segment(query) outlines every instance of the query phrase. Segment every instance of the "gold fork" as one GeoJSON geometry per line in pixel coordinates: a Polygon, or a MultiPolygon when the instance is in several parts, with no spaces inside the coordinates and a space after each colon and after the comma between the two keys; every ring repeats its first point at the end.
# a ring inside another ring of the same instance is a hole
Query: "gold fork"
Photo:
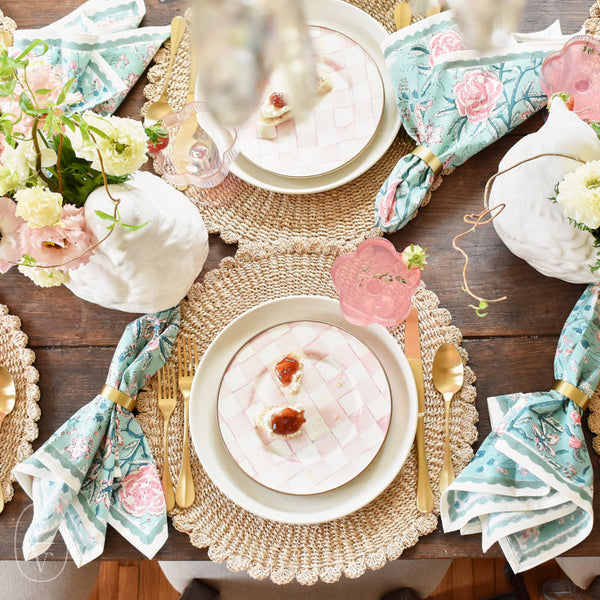
{"type": "Polygon", "coordinates": [[[184,435],[181,471],[176,490],[176,501],[179,506],[183,508],[187,508],[193,504],[195,496],[194,486],[189,454],[189,439],[188,435],[189,407],[190,392],[196,365],[198,361],[198,353],[195,341],[188,338],[183,338],[179,340],[178,363],[178,377],[179,387],[183,396],[184,402],[184,435]]]}
{"type": "Polygon", "coordinates": [[[175,495],[170,471],[168,453],[168,430],[170,418],[175,408],[177,399],[175,374],[172,368],[165,366],[157,372],[158,394],[158,405],[163,417],[164,425],[164,460],[162,478],[162,486],[165,497],[167,510],[172,511],[175,505],[175,495]]]}

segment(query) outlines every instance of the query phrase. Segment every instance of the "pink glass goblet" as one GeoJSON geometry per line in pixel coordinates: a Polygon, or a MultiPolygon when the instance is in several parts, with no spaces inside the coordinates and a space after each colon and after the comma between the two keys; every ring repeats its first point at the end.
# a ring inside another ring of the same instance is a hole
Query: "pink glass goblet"
{"type": "Polygon", "coordinates": [[[562,49],[547,56],[542,64],[540,79],[541,88],[549,98],[554,94],[560,92],[568,92],[574,100],[573,110],[582,119],[596,121],[600,119],[600,41],[591,36],[583,35],[571,38],[562,49]]]}
{"type": "Polygon", "coordinates": [[[349,322],[358,325],[368,325],[374,323],[389,327],[397,325],[404,321],[410,310],[411,300],[420,282],[421,272],[419,268],[407,268],[401,253],[397,252],[391,242],[382,238],[370,238],[359,245],[356,251],[340,256],[332,266],[331,274],[334,286],[339,294],[342,313],[349,322]]]}
{"type": "Polygon", "coordinates": [[[163,119],[163,123],[169,134],[169,144],[158,153],[155,163],[156,170],[170,183],[177,186],[185,186],[189,185],[205,188],[215,187],[223,181],[229,172],[229,167],[239,153],[237,131],[234,127],[224,127],[218,124],[209,111],[205,103],[197,101],[185,105],[180,111],[167,114],[163,119]]]}

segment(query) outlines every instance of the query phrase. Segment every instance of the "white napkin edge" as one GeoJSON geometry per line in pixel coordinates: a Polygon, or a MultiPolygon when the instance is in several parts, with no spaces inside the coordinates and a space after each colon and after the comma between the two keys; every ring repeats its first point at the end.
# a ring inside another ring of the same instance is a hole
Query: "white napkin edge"
{"type": "Polygon", "coordinates": [[[145,555],[148,559],[152,559],[160,549],[166,542],[168,538],[168,524],[165,510],[165,522],[164,527],[160,534],[157,535],[150,544],[145,544],[138,538],[132,535],[130,531],[123,527],[122,524],[109,513],[107,522],[110,525],[134,547],[145,555]]]}
{"type": "Polygon", "coordinates": [[[433,25],[447,21],[454,21],[455,10],[449,9],[411,24],[387,36],[380,44],[381,49],[384,54],[387,48],[388,48],[398,41],[413,34],[421,32],[429,28],[433,25]]]}

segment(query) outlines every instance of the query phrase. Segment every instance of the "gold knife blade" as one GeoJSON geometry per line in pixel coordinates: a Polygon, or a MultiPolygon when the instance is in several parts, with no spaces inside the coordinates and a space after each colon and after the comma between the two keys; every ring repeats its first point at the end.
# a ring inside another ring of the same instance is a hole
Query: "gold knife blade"
{"type": "Polygon", "coordinates": [[[434,506],[433,494],[429,477],[425,450],[424,429],[424,415],[425,407],[424,384],[419,334],[418,311],[413,305],[405,322],[405,354],[408,360],[416,385],[418,401],[417,427],[415,439],[417,454],[418,477],[417,486],[417,508],[422,512],[431,512],[434,506]]]}
{"type": "Polygon", "coordinates": [[[396,29],[399,30],[411,24],[412,17],[412,13],[410,4],[406,2],[399,2],[394,9],[394,17],[395,21],[396,29]]]}

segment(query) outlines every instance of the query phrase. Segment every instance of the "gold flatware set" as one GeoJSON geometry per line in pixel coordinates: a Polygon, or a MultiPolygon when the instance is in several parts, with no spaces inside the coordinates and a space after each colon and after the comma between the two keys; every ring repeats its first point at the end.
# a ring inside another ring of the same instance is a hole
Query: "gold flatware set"
{"type": "MultiPolygon", "coordinates": [[[[405,322],[405,353],[415,380],[418,401],[417,418],[417,428],[415,439],[417,458],[417,508],[422,512],[430,512],[434,506],[433,494],[430,481],[426,456],[424,423],[425,411],[425,399],[424,384],[418,313],[417,309],[413,305],[405,322]]],[[[445,406],[445,447],[443,464],[440,476],[439,489],[441,493],[451,484],[455,477],[453,467],[450,444],[450,410],[452,398],[462,388],[464,376],[464,369],[461,357],[456,347],[450,343],[444,343],[438,349],[434,358],[432,370],[432,376],[434,385],[444,398],[445,406]]]]}
{"type": "Polygon", "coordinates": [[[189,439],[189,400],[195,369],[199,360],[199,354],[195,341],[189,338],[180,338],[177,349],[177,370],[167,364],[157,373],[158,395],[158,405],[163,416],[164,426],[164,460],[162,482],[168,512],[172,510],[176,504],[181,508],[187,508],[193,504],[195,497],[195,493],[190,460],[189,439]],[[177,389],[182,395],[184,413],[182,457],[180,473],[177,485],[174,491],[170,470],[168,454],[168,440],[169,422],[177,403],[177,389]]]}

